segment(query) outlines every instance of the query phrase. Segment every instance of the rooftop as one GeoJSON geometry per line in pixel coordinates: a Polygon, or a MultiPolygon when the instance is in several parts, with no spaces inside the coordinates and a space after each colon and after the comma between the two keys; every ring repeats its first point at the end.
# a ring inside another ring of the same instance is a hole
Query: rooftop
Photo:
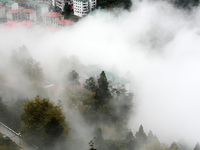
{"type": "Polygon", "coordinates": [[[14,9],[9,11],[6,13],[11,14],[18,13],[22,10],[18,9],[14,9]]]}
{"type": "Polygon", "coordinates": [[[15,2],[11,0],[0,0],[0,2],[4,3],[3,4],[7,3],[11,5],[15,2]]]}
{"type": "Polygon", "coordinates": [[[17,25],[18,23],[18,21],[9,21],[4,25],[7,27],[12,27],[17,25]]]}
{"type": "Polygon", "coordinates": [[[36,1],[28,1],[27,4],[35,7],[40,7],[40,3],[36,1]]]}
{"type": "Polygon", "coordinates": [[[66,20],[60,20],[56,21],[60,24],[65,25],[71,25],[75,23],[70,20],[64,19],[66,20]]]}
{"type": "Polygon", "coordinates": [[[26,20],[19,23],[22,25],[28,26],[32,26],[34,23],[34,22],[26,20]]]}
{"type": "Polygon", "coordinates": [[[47,12],[45,15],[49,17],[61,17],[64,16],[60,14],[55,12],[47,12]]]}
{"type": "Polygon", "coordinates": [[[23,12],[27,13],[31,13],[35,11],[31,9],[24,9],[23,12]]]}

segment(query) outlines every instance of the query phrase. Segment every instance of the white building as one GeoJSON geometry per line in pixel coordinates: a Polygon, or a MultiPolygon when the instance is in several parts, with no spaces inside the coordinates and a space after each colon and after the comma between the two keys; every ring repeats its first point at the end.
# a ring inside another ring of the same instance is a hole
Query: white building
{"type": "Polygon", "coordinates": [[[4,7],[0,5],[0,19],[5,19],[6,18],[5,7],[4,7]]]}
{"type": "Polygon", "coordinates": [[[49,11],[49,5],[45,4],[46,3],[41,3],[37,1],[35,1],[31,0],[27,2],[28,8],[31,8],[36,11],[36,17],[37,21],[43,21],[43,18],[42,18],[44,15],[45,14],[49,11]]]}
{"type": "Polygon", "coordinates": [[[89,6],[90,12],[94,10],[95,10],[95,9],[97,5],[97,1],[95,0],[89,0],[89,6]]]}
{"type": "Polygon", "coordinates": [[[23,16],[25,20],[34,21],[36,21],[36,12],[34,10],[30,9],[25,9],[21,12],[23,12],[23,16]]]}
{"type": "Polygon", "coordinates": [[[62,10],[60,11],[64,11],[64,9],[65,4],[64,0],[56,0],[56,4],[54,4],[62,10]]]}
{"type": "Polygon", "coordinates": [[[73,0],[74,15],[81,17],[85,16],[89,13],[96,8],[96,2],[97,4],[96,0],[73,0]]]}
{"type": "Polygon", "coordinates": [[[21,12],[20,14],[21,10],[19,9],[14,9],[7,12],[7,20],[10,21],[20,21],[21,17],[21,12]]]}
{"type": "Polygon", "coordinates": [[[46,18],[44,19],[47,26],[48,25],[53,25],[51,26],[57,25],[57,21],[59,20],[63,20],[64,18],[64,16],[58,13],[54,12],[50,12],[46,13],[44,17],[46,18]]]}

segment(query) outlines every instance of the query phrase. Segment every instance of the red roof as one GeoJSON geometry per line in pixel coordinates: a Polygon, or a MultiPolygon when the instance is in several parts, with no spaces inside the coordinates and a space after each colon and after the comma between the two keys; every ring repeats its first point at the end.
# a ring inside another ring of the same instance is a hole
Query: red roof
{"type": "Polygon", "coordinates": [[[48,12],[44,15],[51,17],[61,17],[64,16],[60,14],[55,12],[48,12]]]}
{"type": "Polygon", "coordinates": [[[0,5],[0,9],[1,8],[4,6],[0,5]]]}
{"type": "Polygon", "coordinates": [[[30,13],[34,12],[34,10],[30,9],[24,9],[23,12],[30,13]]]}
{"type": "Polygon", "coordinates": [[[17,25],[18,23],[18,21],[9,21],[4,25],[7,27],[12,27],[17,25]]]}
{"type": "Polygon", "coordinates": [[[19,9],[15,9],[8,11],[9,14],[18,13],[22,10],[19,9]]]}
{"type": "Polygon", "coordinates": [[[66,20],[60,20],[56,21],[60,24],[65,25],[71,25],[75,23],[69,20],[65,19],[66,20]]]}
{"type": "Polygon", "coordinates": [[[26,20],[28,21],[23,21],[19,23],[26,26],[31,26],[35,23],[31,21],[26,20]]]}

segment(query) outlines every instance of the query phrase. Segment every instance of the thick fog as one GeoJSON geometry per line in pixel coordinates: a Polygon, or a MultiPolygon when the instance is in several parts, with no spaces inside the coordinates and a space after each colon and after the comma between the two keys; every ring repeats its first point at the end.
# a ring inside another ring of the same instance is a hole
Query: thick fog
{"type": "MultiPolygon", "coordinates": [[[[135,94],[134,101],[135,107],[129,123],[129,127],[133,132],[137,131],[141,123],[147,133],[150,129],[157,135],[161,142],[168,142],[177,141],[183,139],[193,145],[200,140],[200,121],[198,117],[200,113],[200,67],[200,8],[195,8],[190,12],[180,10],[165,2],[133,2],[134,5],[130,11],[114,10],[112,12],[100,11],[95,14],[87,16],[72,26],[54,31],[38,26],[27,28],[18,27],[9,29],[1,27],[0,32],[0,71],[2,75],[13,76],[19,80],[17,85],[23,85],[25,81],[20,73],[13,75],[12,72],[13,68],[9,66],[10,62],[9,57],[14,49],[15,51],[24,44],[27,48],[31,56],[36,60],[40,62],[44,75],[48,77],[50,81],[54,81],[61,82],[61,78],[63,74],[59,72],[58,65],[66,59],[75,58],[75,63],[79,63],[83,65],[97,65],[106,70],[110,70],[130,81],[128,89],[135,94]]],[[[29,89],[22,86],[19,90],[24,91],[27,95],[29,89]]]]}

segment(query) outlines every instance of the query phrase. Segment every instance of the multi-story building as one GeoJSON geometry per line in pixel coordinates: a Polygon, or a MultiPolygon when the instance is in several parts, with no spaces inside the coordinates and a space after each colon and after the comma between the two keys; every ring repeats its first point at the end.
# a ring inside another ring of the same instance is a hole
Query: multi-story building
{"type": "Polygon", "coordinates": [[[7,20],[10,21],[20,21],[21,17],[21,10],[19,9],[14,9],[7,12],[7,20]]]}
{"type": "Polygon", "coordinates": [[[23,15],[23,19],[31,21],[36,21],[36,12],[34,10],[30,9],[24,9],[23,11],[22,9],[23,15]]]}
{"type": "Polygon", "coordinates": [[[90,12],[94,10],[95,10],[95,9],[97,5],[97,1],[95,0],[89,0],[89,4],[90,12]]]}
{"type": "Polygon", "coordinates": [[[59,20],[63,20],[64,18],[64,16],[58,13],[54,12],[49,12],[45,14],[45,20],[44,18],[46,25],[57,25],[57,21],[59,20]]]}
{"type": "Polygon", "coordinates": [[[96,8],[96,0],[73,0],[73,3],[74,15],[81,17],[85,16],[90,12],[96,8]]]}
{"type": "Polygon", "coordinates": [[[47,5],[47,4],[36,1],[31,0],[26,3],[28,6],[28,8],[30,8],[34,10],[35,10],[36,14],[36,17],[37,21],[43,21],[43,18],[44,14],[48,12],[49,10],[49,5],[47,5]]]}
{"type": "Polygon", "coordinates": [[[4,8],[1,4],[0,7],[0,20],[4,20],[6,18],[5,7],[4,8]]]}
{"type": "Polygon", "coordinates": [[[60,11],[64,11],[65,1],[63,0],[56,0],[56,6],[62,10],[60,11]]]}

